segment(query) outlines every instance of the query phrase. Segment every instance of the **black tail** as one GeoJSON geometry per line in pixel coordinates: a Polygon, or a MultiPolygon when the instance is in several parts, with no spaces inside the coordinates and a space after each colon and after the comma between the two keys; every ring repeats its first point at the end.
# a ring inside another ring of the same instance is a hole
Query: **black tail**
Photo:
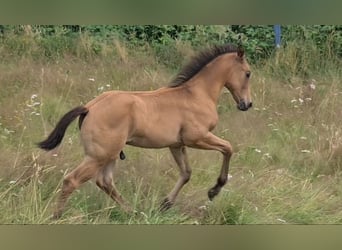
{"type": "Polygon", "coordinates": [[[47,150],[51,150],[56,147],[60,144],[65,134],[65,132],[67,128],[73,120],[74,120],[79,116],[81,116],[81,118],[79,126],[81,126],[81,124],[85,116],[88,112],[88,109],[82,106],[80,106],[73,109],[64,115],[58,123],[47,139],[37,144],[42,149],[47,150]]]}

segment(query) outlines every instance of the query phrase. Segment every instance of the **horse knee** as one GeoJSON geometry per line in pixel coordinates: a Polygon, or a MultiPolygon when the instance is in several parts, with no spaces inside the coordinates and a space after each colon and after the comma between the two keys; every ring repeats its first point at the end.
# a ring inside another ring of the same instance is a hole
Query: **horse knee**
{"type": "Polygon", "coordinates": [[[228,141],[227,144],[225,144],[223,148],[223,152],[221,152],[225,155],[230,156],[233,154],[233,150],[232,146],[228,141]]]}
{"type": "Polygon", "coordinates": [[[109,188],[112,184],[112,178],[110,178],[110,177],[106,175],[101,174],[97,176],[96,180],[96,184],[99,188],[104,189],[109,189],[109,188]]]}
{"type": "Polygon", "coordinates": [[[64,178],[63,183],[63,189],[70,189],[77,188],[77,187],[74,177],[72,175],[68,175],[64,178]]]}
{"type": "Polygon", "coordinates": [[[97,177],[96,180],[96,185],[101,188],[103,188],[107,186],[108,184],[108,180],[107,182],[105,176],[101,175],[97,177]]]}
{"type": "Polygon", "coordinates": [[[104,187],[104,183],[103,183],[102,179],[97,178],[96,181],[96,185],[101,188],[103,188],[104,187]]]}
{"type": "Polygon", "coordinates": [[[78,186],[76,182],[71,178],[73,177],[68,176],[64,178],[62,186],[61,195],[63,197],[68,197],[78,186]]]}

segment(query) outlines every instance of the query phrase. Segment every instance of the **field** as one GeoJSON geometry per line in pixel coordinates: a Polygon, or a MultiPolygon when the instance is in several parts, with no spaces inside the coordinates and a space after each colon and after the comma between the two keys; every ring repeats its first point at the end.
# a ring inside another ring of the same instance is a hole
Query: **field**
{"type": "MultiPolygon", "coordinates": [[[[222,155],[216,152],[189,149],[189,155],[193,173],[190,181],[181,192],[173,208],[166,212],[159,212],[158,207],[163,198],[172,188],[178,177],[178,171],[168,149],[156,150],[125,147],[126,160],[120,161],[114,175],[115,182],[120,192],[138,212],[134,215],[126,214],[92,182],[88,182],[73,194],[61,219],[51,220],[52,211],[64,176],[81,161],[83,154],[76,121],[68,130],[61,146],[51,152],[43,152],[36,147],[35,143],[43,139],[52,129],[63,114],[75,106],[85,103],[105,90],[150,90],[165,86],[179,70],[169,66],[167,61],[161,62],[151,47],[146,45],[134,48],[118,40],[104,46],[99,54],[90,53],[88,37],[82,37],[74,54],[66,53],[56,59],[49,60],[39,55],[39,48],[25,47],[20,55],[11,53],[8,45],[1,45],[0,80],[0,224],[194,224],[342,224],[342,108],[342,69],[340,60],[332,58],[320,58],[318,52],[307,47],[300,51],[295,43],[280,49],[263,62],[252,64],[252,85],[253,107],[248,113],[238,111],[229,92],[225,90],[221,96],[218,108],[220,119],[214,133],[231,142],[234,149],[228,183],[214,201],[208,202],[207,191],[215,182],[220,170],[222,155]],[[300,58],[297,53],[305,53],[300,58]]],[[[187,43],[177,42],[174,46],[180,65],[197,51],[187,43]]],[[[21,38],[31,45],[30,38],[21,38]]]]}

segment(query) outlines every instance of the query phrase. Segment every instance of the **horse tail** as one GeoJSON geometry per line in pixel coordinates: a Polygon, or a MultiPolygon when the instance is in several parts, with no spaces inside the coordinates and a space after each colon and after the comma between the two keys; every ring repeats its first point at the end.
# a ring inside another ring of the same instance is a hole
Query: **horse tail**
{"type": "Polygon", "coordinates": [[[75,120],[79,115],[80,117],[79,124],[79,128],[81,128],[82,123],[84,119],[88,112],[87,108],[83,106],[78,106],[67,113],[61,118],[54,129],[47,138],[47,139],[43,141],[38,143],[38,145],[41,149],[48,150],[46,151],[51,150],[58,146],[61,142],[65,134],[65,132],[67,128],[73,120],[75,120]]]}

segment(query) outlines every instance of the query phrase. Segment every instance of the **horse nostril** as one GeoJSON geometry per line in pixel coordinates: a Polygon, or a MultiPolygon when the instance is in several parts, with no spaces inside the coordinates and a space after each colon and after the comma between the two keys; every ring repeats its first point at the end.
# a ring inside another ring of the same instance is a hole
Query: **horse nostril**
{"type": "Polygon", "coordinates": [[[243,111],[247,111],[248,109],[252,107],[252,102],[246,102],[242,100],[241,100],[237,106],[239,110],[243,111]]]}
{"type": "Polygon", "coordinates": [[[238,105],[238,109],[242,111],[244,111],[248,110],[248,106],[247,105],[244,101],[240,101],[238,105]]]}

